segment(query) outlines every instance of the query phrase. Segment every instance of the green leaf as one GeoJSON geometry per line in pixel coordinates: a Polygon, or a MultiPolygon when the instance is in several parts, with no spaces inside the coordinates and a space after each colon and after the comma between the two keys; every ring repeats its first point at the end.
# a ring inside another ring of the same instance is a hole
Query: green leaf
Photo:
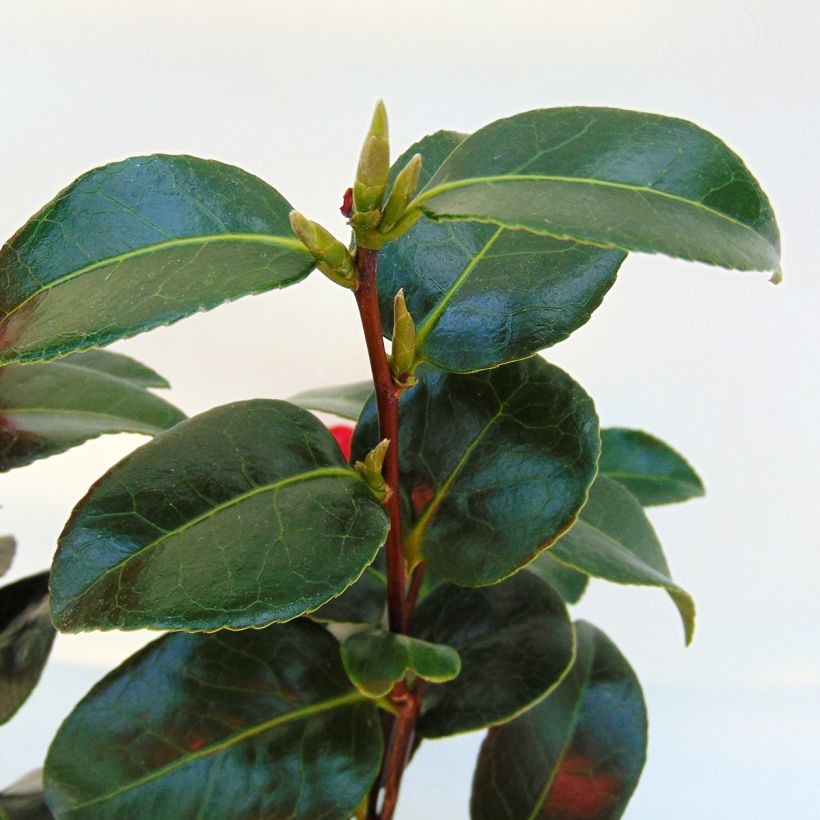
{"type": "Polygon", "coordinates": [[[48,608],[48,588],[49,574],[45,572],[17,581],[0,589],[0,724],[7,722],[24,703],[38,682],[51,650],[52,644],[56,633],[51,624],[48,608]]]}
{"type": "MultiPolygon", "coordinates": [[[[475,222],[435,222],[423,218],[408,232],[382,250],[378,270],[378,288],[385,336],[392,336],[393,298],[402,287],[417,328],[417,355],[446,370],[461,372],[475,371],[528,356],[563,339],[587,321],[613,283],[625,253],[475,222]]],[[[442,130],[415,143],[394,165],[393,175],[417,152],[423,156],[421,184],[425,183],[466,136],[442,130]]]]}
{"type": "Polygon", "coordinates": [[[290,203],[262,180],[236,167],[188,156],[157,155],[131,158],[90,171],[71,184],[16,233],[0,253],[0,363],[51,359],[140,333],[240,297],[296,283],[310,272],[315,262],[291,232],[288,217],[290,203]]]}
{"type": "Polygon", "coordinates": [[[72,365],[98,371],[129,382],[139,387],[152,388],[169,388],[170,386],[166,379],[147,366],[127,356],[109,351],[98,349],[94,349],[73,354],[67,359],[72,365]]]}
{"type": "Polygon", "coordinates": [[[532,709],[510,723],[491,729],[482,745],[473,782],[471,813],[473,820],[590,820],[616,820],[621,817],[640,777],[646,755],[647,717],[639,681],[623,656],[603,633],[584,621],[576,624],[578,647],[575,664],[558,688],[532,709]]]}
{"type": "Polygon", "coordinates": [[[37,770],[29,773],[15,783],[0,792],[0,819],[5,820],[52,820],[53,816],[45,803],[42,792],[42,770],[37,770]]]}
{"type": "MultiPolygon", "coordinates": [[[[592,400],[566,373],[537,357],[470,375],[452,375],[422,365],[416,373],[419,383],[402,398],[400,409],[400,458],[407,516],[405,548],[412,562],[425,558],[434,571],[455,583],[471,586],[495,583],[525,565],[571,526],[586,499],[587,489],[594,479],[599,446],[598,424],[592,400]]],[[[364,410],[353,440],[353,454],[360,459],[378,440],[375,406],[373,401],[364,410]]]]}
{"type": "Polygon", "coordinates": [[[188,630],[257,627],[312,611],[340,593],[359,577],[385,540],[388,517],[360,477],[346,462],[330,432],[308,412],[282,401],[252,400],[218,407],[177,425],[124,459],[97,482],[74,511],[59,540],[52,573],[52,615],[58,628],[65,631],[144,627],[188,630]]]}
{"type": "Polygon", "coordinates": [[[371,565],[367,567],[359,579],[340,595],[308,615],[314,621],[329,623],[374,624],[381,621],[386,608],[386,577],[371,565]]]}
{"type": "Polygon", "coordinates": [[[368,399],[373,395],[373,381],[365,381],[345,385],[319,388],[302,392],[290,398],[290,402],[306,409],[329,413],[355,421],[359,416],[368,399]]]}
{"type": "Polygon", "coordinates": [[[589,576],[562,564],[551,555],[548,549],[537,557],[525,567],[550,585],[563,599],[566,603],[574,604],[579,601],[587,587],[589,576]]]}
{"type": "Polygon", "coordinates": [[[380,698],[388,694],[395,684],[402,680],[408,670],[424,680],[440,683],[452,680],[459,674],[461,664],[458,652],[451,647],[375,628],[370,628],[349,636],[341,645],[341,656],[349,678],[360,692],[371,698],[380,698]]]}
{"type": "Polygon", "coordinates": [[[615,109],[574,107],[535,110],[491,123],[463,141],[441,166],[409,207],[419,206],[433,219],[486,221],[509,228],[521,228],[541,234],[629,250],[664,254],[742,270],[779,270],[779,231],[768,199],[741,159],[717,138],[692,123],[663,116],[615,109]]]}
{"type": "Polygon", "coordinates": [[[206,634],[172,634],[152,643],[97,684],[62,725],[50,748],[45,768],[45,798],[57,816],[79,818],[293,818],[297,820],[350,816],[368,791],[378,771],[382,752],[381,729],[375,706],[351,687],[339,658],[338,643],[324,628],[304,620],[260,630],[206,634]]]}
{"type": "Polygon", "coordinates": [[[479,589],[470,589],[449,584],[441,584],[419,603],[413,619],[411,633],[425,640],[454,647],[461,657],[461,672],[453,682],[428,686],[417,731],[424,737],[440,737],[477,729],[508,720],[528,708],[556,686],[571,664],[574,651],[573,629],[561,597],[531,573],[520,573],[497,585],[479,589]]]}
{"type": "Polygon", "coordinates": [[[695,622],[695,605],[688,593],[672,581],[668,565],[657,537],[639,502],[618,483],[600,475],[590,490],[589,500],[575,525],[550,549],[550,554],[563,564],[592,576],[623,584],[655,586],[665,589],[679,611],[683,622],[686,644],[691,643],[695,622]]]}
{"type": "Polygon", "coordinates": [[[679,502],[704,495],[704,488],[701,479],[683,457],[664,442],[642,431],[622,428],[610,428],[601,431],[602,446],[599,470],[624,486],[645,506],[679,502]]]}
{"type": "Polygon", "coordinates": [[[0,536],[0,577],[6,573],[12,564],[16,549],[16,541],[14,537],[9,535],[0,536]]]}
{"type": "Polygon", "coordinates": [[[0,473],[61,452],[104,434],[124,432],[154,435],[173,426],[186,417],[183,413],[163,399],[148,392],[142,385],[149,371],[138,363],[123,356],[94,351],[39,365],[10,365],[0,368],[0,473]]]}

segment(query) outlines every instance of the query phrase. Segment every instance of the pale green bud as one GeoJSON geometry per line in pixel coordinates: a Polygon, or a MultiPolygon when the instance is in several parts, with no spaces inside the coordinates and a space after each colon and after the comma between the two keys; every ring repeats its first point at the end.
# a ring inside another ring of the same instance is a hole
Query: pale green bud
{"type": "Polygon", "coordinates": [[[367,454],[364,461],[357,461],[354,466],[355,470],[360,474],[377,497],[384,499],[387,493],[387,487],[383,475],[383,465],[390,443],[390,439],[383,439],[376,447],[367,454]]]}
{"type": "Polygon", "coordinates": [[[376,211],[380,209],[387,185],[389,174],[389,146],[387,116],[383,101],[378,101],[368,134],[365,139],[360,156],[356,179],[353,189],[354,212],[376,211]]]}
{"type": "Polygon", "coordinates": [[[383,216],[378,228],[379,232],[383,234],[387,233],[394,227],[404,214],[410,200],[417,189],[422,165],[422,158],[420,154],[415,154],[397,176],[383,211],[383,216]]]}
{"type": "Polygon", "coordinates": [[[407,377],[412,371],[416,363],[416,330],[414,321],[407,308],[403,289],[400,289],[394,299],[394,320],[391,355],[390,360],[391,370],[396,381],[406,386],[411,386],[415,381],[410,382],[407,377]]]}
{"type": "Polygon", "coordinates": [[[354,261],[348,248],[319,224],[308,219],[296,211],[292,211],[289,216],[292,229],[296,235],[314,257],[320,270],[335,282],[349,288],[355,287],[354,261]]]}

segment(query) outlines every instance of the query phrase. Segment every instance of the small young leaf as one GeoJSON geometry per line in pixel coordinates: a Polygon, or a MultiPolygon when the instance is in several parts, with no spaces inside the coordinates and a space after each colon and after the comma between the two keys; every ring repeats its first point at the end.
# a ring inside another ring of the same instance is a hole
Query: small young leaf
{"type": "Polygon", "coordinates": [[[7,722],[26,700],[38,682],[51,650],[52,643],[56,634],[50,620],[48,608],[48,573],[44,572],[15,582],[0,589],[0,724],[7,722]]]}
{"type": "Polygon", "coordinates": [[[433,643],[376,628],[372,628],[350,635],[341,645],[341,656],[349,678],[360,692],[371,698],[383,697],[410,671],[419,677],[431,682],[442,683],[454,679],[459,673],[461,665],[458,652],[451,647],[433,643]]]}
{"type": "Polygon", "coordinates": [[[172,634],[152,643],[97,684],[62,725],[50,748],[45,768],[45,798],[56,815],[81,819],[105,817],[136,818],[293,818],[297,820],[350,816],[368,791],[379,769],[382,748],[381,729],[375,706],[351,687],[340,661],[337,641],[326,630],[306,620],[262,629],[208,634],[172,634]]]}
{"type": "Polygon", "coordinates": [[[356,421],[369,398],[373,395],[373,381],[365,381],[345,385],[319,388],[302,392],[290,398],[290,402],[306,409],[333,414],[345,418],[356,421]]]}
{"type": "Polygon", "coordinates": [[[662,441],[642,431],[622,428],[609,428],[601,431],[602,447],[599,468],[600,472],[617,481],[624,486],[645,506],[679,502],[704,495],[704,488],[700,478],[682,456],[662,441]]]}
{"type": "Polygon", "coordinates": [[[163,399],[148,392],[143,385],[146,380],[156,381],[160,377],[138,363],[126,357],[100,351],[93,351],[67,357],[58,361],[33,365],[10,365],[0,368],[0,473],[61,452],[103,434],[124,432],[154,435],[173,426],[186,417],[183,413],[163,399]]]}
{"type": "Polygon", "coordinates": [[[588,575],[566,566],[562,564],[551,555],[549,550],[543,552],[524,568],[535,574],[551,586],[563,599],[567,604],[574,604],[578,602],[586,589],[589,579],[588,575]]]}
{"type": "Polygon", "coordinates": [[[576,623],[578,646],[575,662],[559,687],[534,707],[510,723],[491,729],[482,745],[474,777],[471,804],[472,820],[615,820],[621,817],[638,781],[646,758],[647,717],[641,689],[633,670],[608,638],[589,623],[576,623]]]}
{"type": "Polygon", "coordinates": [[[14,537],[9,535],[0,536],[0,578],[4,575],[11,566],[16,550],[16,541],[14,537]]]}
{"type": "Polygon", "coordinates": [[[413,619],[411,633],[425,640],[454,647],[461,657],[462,667],[459,676],[449,683],[428,686],[417,731],[424,737],[439,737],[478,729],[507,720],[531,706],[558,683],[571,663],[574,650],[573,630],[561,598],[542,581],[529,573],[520,573],[497,585],[479,589],[469,589],[449,584],[439,585],[419,604],[413,619]]]}
{"type": "Polygon", "coordinates": [[[188,630],[257,627],[312,611],[341,593],[359,577],[386,539],[387,515],[357,473],[348,465],[329,431],[308,412],[282,401],[251,400],[214,409],[181,423],[128,456],[98,481],[74,511],[59,540],[52,573],[52,616],[61,631],[144,627],[188,630]]]}
{"type": "MultiPolygon", "coordinates": [[[[378,286],[385,336],[391,337],[392,298],[402,288],[417,326],[417,355],[448,371],[469,372],[524,358],[563,339],[588,320],[614,282],[619,267],[626,255],[621,251],[594,247],[476,222],[435,222],[422,218],[410,231],[384,247],[379,261],[378,286]]],[[[427,183],[447,156],[465,139],[464,135],[442,130],[419,141],[395,162],[393,175],[417,152],[423,156],[422,184],[427,183]]]]}
{"type": "Polygon", "coordinates": [[[367,567],[359,579],[340,595],[307,616],[316,622],[325,623],[374,624],[381,622],[386,606],[386,577],[371,565],[367,567]]]}
{"type": "Polygon", "coordinates": [[[314,268],[314,260],[293,234],[287,217],[292,207],[277,191],[255,176],[233,166],[188,156],[157,155],[131,158],[90,171],[71,184],[18,231],[0,252],[0,363],[46,360],[134,335],[240,297],[290,285],[304,278],[314,268]]]}
{"type": "Polygon", "coordinates": [[[29,773],[13,784],[5,788],[0,794],[0,820],[53,820],[53,816],[45,803],[42,791],[42,770],[37,770],[29,773]]]}
{"type": "Polygon", "coordinates": [[[691,642],[695,623],[695,605],[688,593],[672,581],[668,565],[657,537],[639,502],[617,482],[600,475],[591,488],[588,501],[576,523],[550,550],[550,554],[563,564],[592,576],[623,584],[657,586],[665,589],[680,612],[687,645],[691,642]]]}
{"type": "MultiPolygon", "coordinates": [[[[456,583],[471,586],[495,583],[518,570],[570,528],[586,499],[587,490],[595,475],[599,444],[597,418],[591,398],[567,374],[537,357],[470,375],[452,375],[422,365],[417,372],[419,383],[403,397],[400,408],[400,460],[407,515],[405,545],[411,562],[424,558],[435,572],[456,583]]],[[[375,405],[371,400],[363,412],[353,441],[353,457],[362,457],[378,440],[375,405]]]]}
{"type": "Polygon", "coordinates": [[[434,219],[482,221],[556,237],[629,250],[669,255],[740,270],[779,271],[779,232],[769,201],[740,158],[716,137],[690,122],[658,115],[614,109],[573,107],[536,110],[493,122],[466,139],[453,151],[409,207],[421,207],[426,215],[434,219]]]}

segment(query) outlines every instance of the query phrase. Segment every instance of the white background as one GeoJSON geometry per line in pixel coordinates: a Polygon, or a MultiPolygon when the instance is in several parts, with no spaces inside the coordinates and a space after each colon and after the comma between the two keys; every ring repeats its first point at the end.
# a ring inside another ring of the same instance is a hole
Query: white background
{"type": "MultiPolygon", "coordinates": [[[[0,1],[0,238],[6,238],[72,178],[92,167],[131,155],[157,152],[188,153],[238,164],[270,181],[299,209],[344,234],[337,204],[349,183],[375,98],[387,101],[396,155],[416,138],[443,127],[469,132],[499,117],[533,108],[577,104],[627,107],[690,118],[718,134],[742,155],[772,198],[783,231],[785,284],[776,289],[758,274],[735,274],[658,257],[632,256],[593,321],[546,355],[572,373],[595,398],[603,424],[642,427],[666,439],[688,456],[707,482],[707,499],[652,512],[677,580],[691,591],[700,606],[696,642],[685,651],[675,610],[661,592],[595,584],[578,611],[605,629],[630,659],[644,684],[652,722],[649,761],[627,818],[641,820],[810,818],[817,815],[811,781],[820,775],[820,652],[818,648],[818,433],[818,233],[820,6],[809,0],[755,0],[499,2],[424,0],[413,2],[204,2],[0,1]]],[[[365,378],[368,367],[351,297],[317,274],[298,287],[242,301],[114,346],[160,370],[174,385],[168,397],[190,415],[231,400],[260,396],[285,397],[304,388],[365,378]]],[[[0,531],[16,534],[20,551],[9,580],[48,566],[62,524],[89,484],[142,439],[112,436],[0,478],[0,531]]],[[[120,662],[151,635],[107,633],[57,638],[51,666],[35,696],[0,734],[0,785],[41,763],[49,739],[71,706],[104,671],[120,662]]],[[[465,818],[469,778],[480,734],[424,747],[407,776],[401,817],[465,818]]]]}

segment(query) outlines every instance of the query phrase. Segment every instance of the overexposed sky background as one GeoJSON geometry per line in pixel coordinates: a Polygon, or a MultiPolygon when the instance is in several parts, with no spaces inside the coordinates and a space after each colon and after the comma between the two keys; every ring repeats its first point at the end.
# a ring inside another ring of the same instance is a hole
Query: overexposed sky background
{"type": "MultiPolygon", "coordinates": [[[[375,98],[387,100],[395,156],[418,137],[443,127],[469,132],[495,119],[532,108],[577,104],[634,108],[692,119],[725,139],[747,162],[773,200],[783,234],[785,284],[775,289],[761,275],[732,273],[658,257],[631,256],[610,295],[588,325],[545,355],[574,375],[595,398],[603,424],[640,427],[661,436],[687,455],[707,483],[707,499],[651,512],[677,580],[694,595],[700,610],[695,643],[685,651],[675,611],[661,591],[594,585],[577,612],[605,629],[627,655],[644,683],[652,721],[649,765],[627,817],[633,820],[812,817],[810,778],[820,775],[810,740],[820,735],[820,646],[817,638],[820,543],[818,529],[820,378],[818,372],[820,117],[820,4],[802,0],[753,0],[500,2],[423,0],[407,3],[144,0],[115,4],[98,0],[0,0],[0,240],[9,236],[62,187],[87,169],[134,154],[187,153],[238,164],[268,180],[300,210],[344,234],[338,204],[348,186],[375,98]]],[[[305,388],[366,378],[369,369],[350,295],[316,274],[297,287],[244,300],[113,346],[158,369],[174,385],[167,397],[190,415],[229,401],[258,396],[284,398],[305,388]]],[[[0,530],[18,536],[18,554],[9,581],[48,566],[62,525],[91,482],[140,442],[139,437],[111,437],[0,477],[0,530]]],[[[110,633],[59,637],[42,688],[11,724],[0,728],[0,786],[39,763],[61,718],[103,669],[115,666],[151,635],[110,633]]],[[[466,818],[466,794],[479,734],[424,748],[406,778],[402,817],[466,818]],[[437,791],[437,808],[426,802],[425,788],[437,791]]]]}

